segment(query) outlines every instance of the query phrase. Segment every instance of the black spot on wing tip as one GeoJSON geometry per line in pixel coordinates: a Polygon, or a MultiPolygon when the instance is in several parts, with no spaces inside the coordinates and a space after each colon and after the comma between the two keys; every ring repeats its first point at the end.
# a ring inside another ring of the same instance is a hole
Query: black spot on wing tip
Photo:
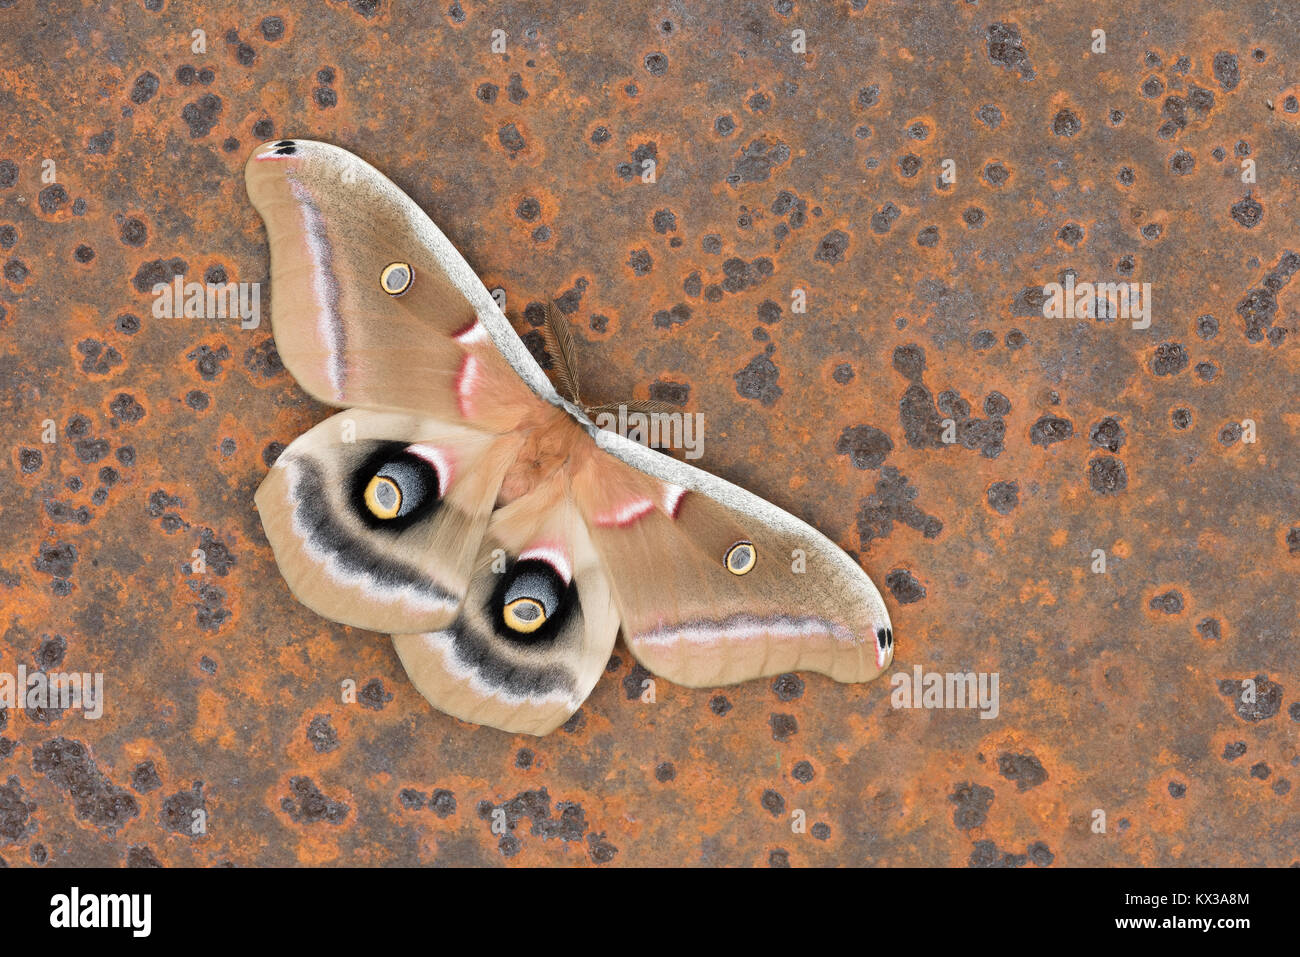
{"type": "Polygon", "coordinates": [[[292,140],[283,140],[274,144],[275,148],[293,147],[297,144],[292,140]]]}
{"type": "Polygon", "coordinates": [[[298,151],[295,145],[289,145],[288,146],[280,147],[274,150],[274,155],[286,156],[293,155],[298,151]]]}

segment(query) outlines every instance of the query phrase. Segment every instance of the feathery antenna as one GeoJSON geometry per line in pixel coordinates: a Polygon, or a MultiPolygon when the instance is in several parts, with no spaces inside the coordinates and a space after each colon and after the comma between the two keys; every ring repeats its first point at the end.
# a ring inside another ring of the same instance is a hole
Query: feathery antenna
{"type": "Polygon", "coordinates": [[[571,332],[567,321],[553,300],[548,300],[542,331],[547,350],[554,361],[556,374],[561,393],[570,401],[581,408],[580,389],[578,371],[571,332]]]}

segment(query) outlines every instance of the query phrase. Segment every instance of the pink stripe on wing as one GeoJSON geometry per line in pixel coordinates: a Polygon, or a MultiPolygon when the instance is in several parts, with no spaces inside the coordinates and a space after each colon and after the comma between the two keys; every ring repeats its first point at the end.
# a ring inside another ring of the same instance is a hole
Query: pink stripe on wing
{"type": "Polygon", "coordinates": [[[550,564],[567,584],[572,581],[572,565],[567,552],[563,544],[556,542],[541,542],[530,546],[519,554],[519,560],[540,560],[550,564]]]}
{"type": "Polygon", "coordinates": [[[488,337],[486,329],[476,317],[452,334],[452,338],[464,345],[469,345],[485,341],[488,337]]]}
{"type": "Polygon", "coordinates": [[[458,405],[461,415],[465,418],[470,418],[473,410],[471,402],[472,393],[477,385],[480,375],[478,359],[473,355],[467,355],[462,364],[455,383],[458,405]]]}
{"type": "Polygon", "coordinates": [[[454,462],[453,457],[449,450],[426,444],[413,444],[407,447],[406,451],[423,459],[433,466],[437,472],[439,487],[439,496],[445,496],[450,486],[454,469],[454,462]]]}
{"type": "Polygon", "coordinates": [[[594,521],[599,527],[624,527],[630,525],[655,509],[655,503],[649,498],[638,498],[631,500],[595,516],[594,521]]]}
{"type": "Polygon", "coordinates": [[[676,519],[680,510],[681,504],[688,490],[670,483],[665,483],[666,488],[663,505],[664,510],[671,518],[676,519]]]}

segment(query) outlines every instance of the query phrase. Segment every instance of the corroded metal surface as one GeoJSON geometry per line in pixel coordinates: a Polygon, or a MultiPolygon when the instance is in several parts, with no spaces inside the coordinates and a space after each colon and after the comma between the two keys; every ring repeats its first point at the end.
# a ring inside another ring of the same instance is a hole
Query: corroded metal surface
{"type": "Polygon", "coordinates": [[[735,3],[400,4],[374,0],[276,6],[135,0],[108,14],[93,4],[0,2],[0,367],[6,476],[0,487],[0,667],[105,673],[105,716],[11,709],[0,714],[0,855],[10,864],[935,864],[939,865],[1290,864],[1300,861],[1296,577],[1300,561],[1296,388],[1300,25],[1286,7],[1266,2],[1097,4],[1087,15],[1039,4],[735,3]],[[242,187],[242,163],[254,144],[281,135],[328,139],[374,162],[436,218],[538,349],[542,301],[553,294],[575,324],[589,401],[655,396],[706,414],[705,466],[809,520],[854,553],[887,591],[898,642],[894,671],[997,673],[999,712],[892,708],[890,682],[847,687],[807,674],[709,692],[656,683],[654,703],[642,701],[643,674],[620,644],[606,677],[571,725],[541,741],[463,724],[431,710],[407,682],[387,639],[327,623],[296,603],[283,585],[253,509],[253,491],[281,446],[325,416],[280,367],[266,324],[153,316],[152,284],[170,279],[265,281],[265,235],[242,187]],[[1097,318],[1043,318],[1041,289],[1071,270],[1082,280],[1151,283],[1151,327],[1097,318]]]}

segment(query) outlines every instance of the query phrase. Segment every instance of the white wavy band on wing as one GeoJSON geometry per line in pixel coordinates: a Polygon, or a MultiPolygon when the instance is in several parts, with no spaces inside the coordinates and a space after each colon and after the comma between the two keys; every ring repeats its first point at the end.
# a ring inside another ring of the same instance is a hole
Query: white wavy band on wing
{"type": "Polygon", "coordinates": [[[476,667],[462,659],[456,650],[456,634],[452,631],[440,631],[416,635],[426,649],[439,655],[444,671],[453,678],[464,681],[477,696],[499,700],[514,705],[561,705],[573,712],[578,708],[590,692],[590,688],[578,689],[571,693],[560,689],[546,693],[519,693],[484,680],[476,667]]]}
{"type": "Polygon", "coordinates": [[[316,324],[321,343],[327,347],[326,372],[336,401],[342,401],[346,371],[343,362],[347,344],[338,310],[338,289],[333,274],[333,254],[323,220],[309,190],[291,175],[287,177],[291,192],[301,209],[303,218],[303,237],[308,247],[307,261],[310,265],[313,295],[316,300],[316,324]]]}
{"type": "MultiPolygon", "coordinates": [[[[290,473],[287,484],[287,496],[292,514],[292,527],[307,553],[318,562],[319,566],[331,580],[344,587],[360,589],[367,598],[387,600],[400,604],[403,612],[422,614],[453,610],[460,607],[459,600],[439,596],[414,583],[395,585],[384,582],[371,575],[350,572],[341,564],[336,551],[325,549],[315,543],[315,529],[303,519],[304,509],[300,507],[301,501],[297,493],[297,482],[300,474],[300,464],[296,459],[287,463],[290,473]]],[[[428,588],[439,588],[438,584],[430,580],[428,588]]],[[[277,466],[287,457],[282,454],[277,466]]]]}
{"type": "Polygon", "coordinates": [[[707,644],[722,642],[744,642],[767,638],[798,640],[822,635],[842,643],[854,645],[862,643],[849,630],[836,623],[813,617],[794,618],[785,616],[768,618],[746,615],[741,615],[720,621],[709,621],[669,628],[661,628],[631,636],[630,642],[653,646],[666,646],[680,643],[707,644]]]}

